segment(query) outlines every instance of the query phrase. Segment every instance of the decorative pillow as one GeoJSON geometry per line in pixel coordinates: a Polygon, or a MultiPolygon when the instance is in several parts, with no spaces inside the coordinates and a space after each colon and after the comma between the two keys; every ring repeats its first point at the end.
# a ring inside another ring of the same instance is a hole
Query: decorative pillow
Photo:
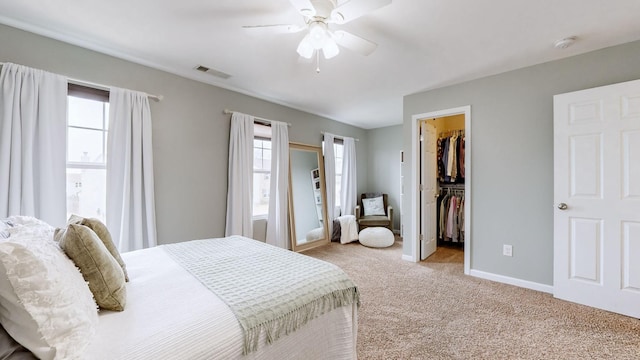
{"type": "Polygon", "coordinates": [[[126,291],[124,275],[119,265],[93,230],[83,225],[69,224],[59,237],[59,245],[80,270],[90,289],[99,307],[106,310],[123,311],[126,303],[126,291]]]}
{"type": "Polygon", "coordinates": [[[117,249],[107,228],[100,220],[93,218],[84,218],[77,215],[71,215],[68,221],[68,224],[78,224],[86,226],[93,230],[104,244],[107,249],[120,266],[124,274],[125,281],[129,281],[128,275],[126,269],[126,265],[122,259],[117,249]]]}
{"type": "Polygon", "coordinates": [[[37,360],[37,358],[28,350],[14,340],[6,331],[1,325],[0,328],[0,359],[5,360],[37,360]]]}
{"type": "Polygon", "coordinates": [[[94,336],[98,320],[97,308],[90,291],[82,276],[73,263],[52,240],[53,228],[44,223],[31,222],[31,226],[19,225],[9,228],[11,235],[9,239],[0,241],[0,321],[11,337],[28,349],[37,357],[44,360],[81,358],[83,352],[94,336]]]}
{"type": "Polygon", "coordinates": [[[366,198],[362,199],[363,206],[364,210],[364,216],[375,215],[385,215],[383,197],[379,195],[379,197],[370,198],[366,198]]]}

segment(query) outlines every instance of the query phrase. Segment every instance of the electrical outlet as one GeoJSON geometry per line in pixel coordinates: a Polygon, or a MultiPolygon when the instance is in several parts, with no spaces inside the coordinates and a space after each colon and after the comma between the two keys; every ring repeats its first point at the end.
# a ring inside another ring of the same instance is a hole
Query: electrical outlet
{"type": "Polygon", "coordinates": [[[507,244],[503,245],[503,255],[506,256],[512,257],[513,255],[512,249],[512,245],[505,245],[507,244]]]}

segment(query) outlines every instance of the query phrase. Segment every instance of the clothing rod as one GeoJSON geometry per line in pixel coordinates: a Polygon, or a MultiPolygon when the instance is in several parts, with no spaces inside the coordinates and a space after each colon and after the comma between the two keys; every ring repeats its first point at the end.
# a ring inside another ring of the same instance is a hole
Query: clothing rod
{"type": "MultiPolygon", "coordinates": [[[[70,83],[77,85],[94,88],[96,89],[108,91],[110,90],[110,86],[105,85],[91,82],[72,78],[67,77],[67,81],[70,83]]],[[[158,102],[159,102],[163,99],[163,95],[159,95],[147,94],[148,97],[158,102]]],[[[0,62],[0,66],[5,64],[4,62],[0,62]]]]}
{"type": "MultiPolygon", "coordinates": [[[[344,136],[334,135],[334,137],[340,139],[344,139],[344,136]]],[[[359,141],[359,139],[358,138],[354,138],[355,141],[359,141]]],[[[325,133],[324,131],[320,131],[322,132],[320,133],[324,135],[325,133]]]]}
{"type": "Polygon", "coordinates": [[[444,188],[455,189],[459,189],[464,190],[465,188],[465,184],[451,183],[438,183],[439,187],[444,188]]]}
{"type": "MultiPolygon", "coordinates": [[[[254,119],[260,122],[265,122],[268,124],[269,124],[273,122],[278,122],[274,120],[272,120],[256,117],[254,115],[254,119]]],[[[238,112],[236,111],[231,110],[227,109],[224,109],[223,112],[225,114],[232,114],[238,112]]],[[[285,123],[290,127],[293,125],[290,123],[285,123]]],[[[238,113],[240,113],[239,111],[238,113]]]]}

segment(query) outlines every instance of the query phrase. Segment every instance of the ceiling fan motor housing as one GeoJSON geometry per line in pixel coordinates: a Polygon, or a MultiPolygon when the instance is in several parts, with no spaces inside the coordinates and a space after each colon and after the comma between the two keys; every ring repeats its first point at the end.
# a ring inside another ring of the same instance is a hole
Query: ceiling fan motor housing
{"type": "Polygon", "coordinates": [[[311,0],[312,5],[315,9],[315,15],[309,21],[317,21],[326,22],[326,20],[330,18],[332,12],[336,5],[335,1],[331,0],[311,0]]]}

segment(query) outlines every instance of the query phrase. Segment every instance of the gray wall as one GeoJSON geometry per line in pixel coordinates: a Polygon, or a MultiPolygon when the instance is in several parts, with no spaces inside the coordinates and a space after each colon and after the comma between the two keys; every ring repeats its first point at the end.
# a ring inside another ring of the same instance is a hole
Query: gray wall
{"type": "MultiPolygon", "coordinates": [[[[367,138],[365,130],[234,92],[183,78],[178,76],[6,26],[0,24],[0,62],[11,62],[45,70],[82,80],[163,95],[164,101],[157,103],[152,101],[154,164],[158,240],[160,244],[203,238],[223,236],[225,223],[228,157],[228,146],[230,115],[223,115],[223,109],[227,108],[265,118],[293,123],[289,133],[291,141],[320,146],[322,140],[321,131],[327,131],[332,133],[362,139],[357,145],[358,173],[365,173],[367,161],[367,138]]],[[[365,179],[361,179],[358,184],[359,189],[365,189],[365,179]]]]}
{"type": "Polygon", "coordinates": [[[368,130],[368,144],[367,181],[367,192],[380,192],[388,194],[389,204],[394,208],[394,221],[393,228],[400,231],[400,200],[400,178],[401,174],[400,167],[400,153],[403,149],[402,132],[402,125],[393,126],[368,130]]]}
{"type": "MultiPolygon", "coordinates": [[[[640,78],[640,42],[634,42],[589,53],[409,96],[404,97],[404,132],[405,164],[412,164],[410,151],[412,115],[462,106],[471,105],[472,155],[471,268],[487,272],[548,285],[553,285],[553,95],[631,80],[640,78]],[[502,244],[513,244],[513,257],[502,256],[502,244]]],[[[403,254],[410,254],[410,241],[404,241],[403,254]]],[[[403,170],[408,183],[411,167],[405,166],[403,170]]],[[[411,217],[405,217],[405,230],[410,225],[411,217]]],[[[409,204],[405,204],[405,214],[409,208],[409,204]]]]}

